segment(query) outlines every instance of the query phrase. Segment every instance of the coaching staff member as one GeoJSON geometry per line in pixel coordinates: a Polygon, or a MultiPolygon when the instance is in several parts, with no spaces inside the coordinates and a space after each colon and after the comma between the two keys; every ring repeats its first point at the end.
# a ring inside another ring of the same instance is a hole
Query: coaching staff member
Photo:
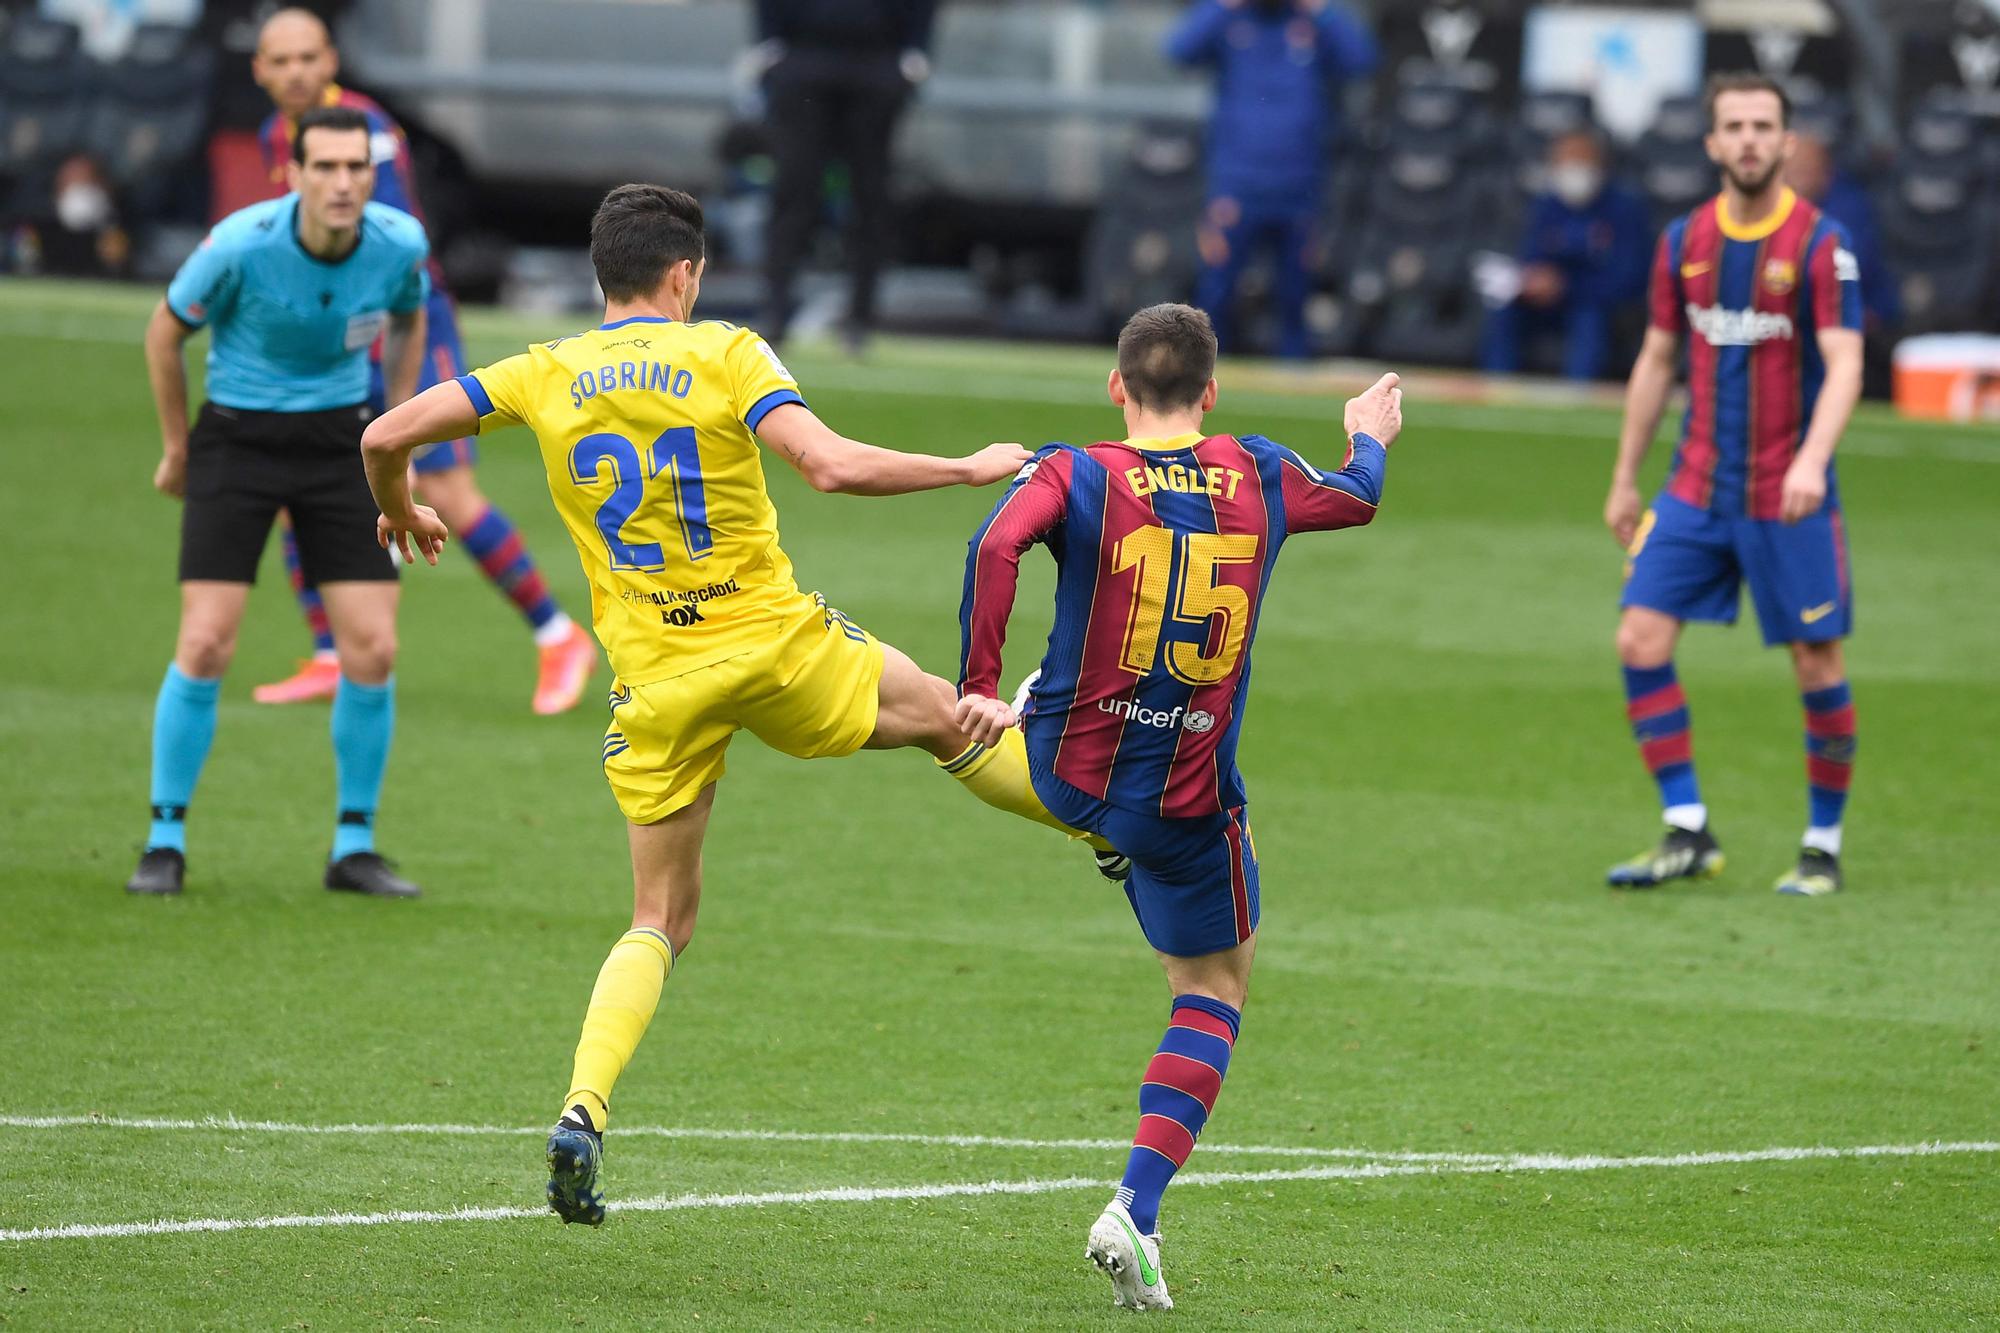
{"type": "Polygon", "coordinates": [[[891,230],[889,190],[890,149],[896,121],[913,87],[928,74],[927,55],[937,0],[758,0],[759,37],[776,61],[766,74],[765,87],[777,169],[767,253],[768,309],[763,331],[772,343],[782,341],[793,313],[792,286],[819,214],[821,185],[829,163],[837,158],[846,162],[853,195],[847,246],[853,288],[843,338],[858,351],[873,323],[877,278],[891,230]]]}
{"type": "Polygon", "coordinates": [[[368,123],[360,111],[340,107],[312,110],[300,119],[287,172],[291,193],[225,217],[181,268],[149,322],[144,347],[164,448],[153,480],[157,490],[184,500],[179,563],[182,608],[175,652],[158,697],[152,743],[152,827],[129,892],[179,893],[185,870],[185,817],[215,730],[217,699],[261,555],[278,509],[290,510],[306,578],[321,589],[333,629],[342,677],[331,713],[338,800],[325,887],[393,897],[415,896],[418,887],[395,875],[373,847],[373,820],[393,727],[396,571],[375,543],[375,514],[359,451],[369,389],[369,348],[387,326],[386,397],[391,406],[413,393],[423,354],[428,245],[422,225],[406,213],[369,201],[374,178],[368,123]],[[206,401],[191,434],[188,428],[184,343],[204,325],[211,329],[206,401]]]}

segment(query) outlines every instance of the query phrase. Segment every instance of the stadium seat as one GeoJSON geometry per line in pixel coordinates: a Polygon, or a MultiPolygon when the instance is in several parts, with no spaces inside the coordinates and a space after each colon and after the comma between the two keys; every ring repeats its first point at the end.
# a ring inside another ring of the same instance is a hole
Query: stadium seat
{"type": "Polygon", "coordinates": [[[1189,300],[1200,263],[1195,229],[1205,198],[1205,175],[1200,136],[1183,125],[1163,122],[1141,126],[1118,176],[1092,226],[1086,241],[1085,278],[1088,304],[1095,313],[1099,331],[1115,331],[1131,311],[1157,302],[1189,300]]]}
{"type": "Polygon", "coordinates": [[[0,54],[0,175],[16,175],[39,164],[50,163],[82,146],[86,115],[87,61],[80,48],[80,33],[75,25],[22,12],[9,24],[0,54]]]}
{"type": "Polygon", "coordinates": [[[214,63],[213,52],[191,43],[189,31],[174,25],[148,24],[139,27],[125,56],[100,74],[89,117],[86,145],[121,189],[187,160],[200,148],[214,63]]]}
{"type": "Polygon", "coordinates": [[[1900,167],[1882,204],[1882,231],[1891,264],[1902,277],[1904,334],[1988,327],[1991,316],[1995,209],[1975,191],[1972,179],[1918,162],[1900,167]]]}

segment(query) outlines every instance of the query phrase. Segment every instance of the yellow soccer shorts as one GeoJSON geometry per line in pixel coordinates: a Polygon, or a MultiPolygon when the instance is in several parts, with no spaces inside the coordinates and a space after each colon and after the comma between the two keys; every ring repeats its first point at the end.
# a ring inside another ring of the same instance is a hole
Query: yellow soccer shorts
{"type": "Polygon", "coordinates": [[[621,811],[634,824],[652,824],[691,804],[704,788],[724,775],[726,749],[737,730],[748,730],[772,748],[801,759],[841,757],[859,750],[876,729],[884,655],[880,642],[814,595],[800,616],[777,625],[768,644],[682,675],[636,687],[613,682],[611,723],[604,739],[604,771],[621,811]]]}

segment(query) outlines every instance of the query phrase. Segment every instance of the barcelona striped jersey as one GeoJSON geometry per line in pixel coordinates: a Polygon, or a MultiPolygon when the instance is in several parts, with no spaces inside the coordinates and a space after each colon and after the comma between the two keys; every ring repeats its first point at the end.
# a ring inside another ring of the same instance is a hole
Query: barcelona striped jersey
{"type": "Polygon", "coordinates": [[[1290,534],[1366,524],[1379,503],[1386,451],[1368,435],[1356,435],[1340,471],[1323,472],[1292,451],[1261,436],[1188,435],[1171,439],[1046,446],[1024,468],[971,541],[961,609],[961,693],[998,697],[1001,653],[1023,553],[1038,542],[1048,547],[1058,567],[1054,623],[1022,726],[1031,757],[1075,788],[1122,809],[1171,818],[1203,816],[1242,806],[1246,795],[1235,761],[1259,611],[1281,544],[1290,534]]]}
{"type": "Polygon", "coordinates": [[[796,585],[791,562],[782,549],[754,432],[766,414],[783,404],[804,402],[790,373],[756,333],[718,321],[686,322],[643,316],[614,321],[579,335],[558,339],[458,378],[485,431],[505,424],[526,423],[537,436],[552,497],[581,558],[591,588],[595,630],[622,685],[639,686],[662,680],[756,649],[801,615],[827,616],[796,585]]]}
{"type": "MultiPolygon", "coordinates": [[[[1650,324],[1687,339],[1689,399],[1680,442],[1666,486],[1667,493],[1697,508],[1758,519],[1780,518],[1783,478],[1806,432],[1825,374],[1816,334],[1825,328],[1862,328],[1860,273],[1851,244],[1840,225],[1786,187],[1771,215],[1752,226],[1735,223],[1720,195],[1669,225],[1656,251],[1650,290],[1650,324]]],[[[1838,504],[1834,475],[1829,467],[1827,504],[1838,504]]]]}

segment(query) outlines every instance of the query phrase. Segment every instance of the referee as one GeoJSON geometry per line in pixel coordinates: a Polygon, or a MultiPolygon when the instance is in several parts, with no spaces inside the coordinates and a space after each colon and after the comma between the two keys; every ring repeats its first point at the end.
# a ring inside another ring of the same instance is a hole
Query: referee
{"type": "Polygon", "coordinates": [[[291,193],[225,217],[178,272],[145,331],[145,354],[163,440],[154,487],[183,501],[180,550],[181,614],[174,656],[157,697],[152,746],[152,828],[128,892],[175,895],[185,874],[185,817],[215,730],[219,682],[231,659],[251,585],[277,510],[290,510],[306,579],[322,589],[342,673],[331,716],[339,806],[324,886],[387,897],[415,897],[419,887],[395,875],[373,846],[373,821],[393,728],[396,571],[375,543],[375,510],[362,467],[358,441],[366,423],[370,348],[387,329],[385,370],[391,406],[412,394],[423,354],[428,244],[422,226],[408,214],[369,201],[374,179],[368,123],[360,111],[336,106],[302,116],[286,173],[291,193]],[[183,345],[203,326],[211,328],[206,401],[190,433],[183,345]]]}

